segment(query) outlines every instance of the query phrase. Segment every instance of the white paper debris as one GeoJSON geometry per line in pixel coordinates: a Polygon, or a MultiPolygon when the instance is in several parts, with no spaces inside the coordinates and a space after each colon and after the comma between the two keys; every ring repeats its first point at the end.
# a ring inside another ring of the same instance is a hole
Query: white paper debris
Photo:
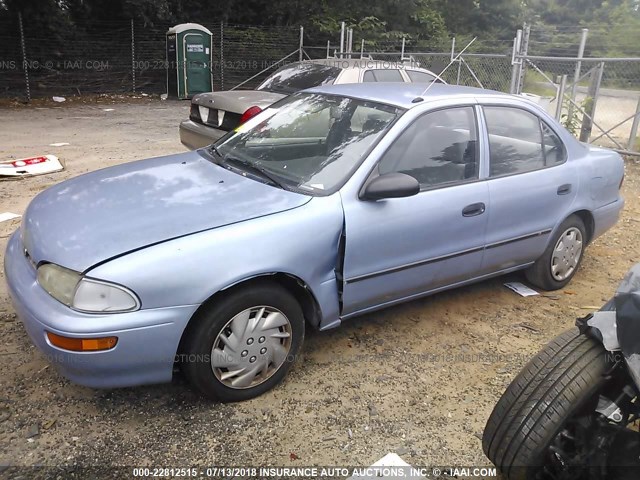
{"type": "Polygon", "coordinates": [[[0,177],[21,177],[51,173],[63,170],[63,166],[57,157],[53,155],[44,155],[44,156],[25,158],[16,160],[12,160],[0,162],[0,177]]]}
{"type": "Polygon", "coordinates": [[[10,212],[2,212],[4,213],[0,213],[0,222],[2,222],[7,221],[12,219],[21,217],[21,215],[10,212]]]}
{"type": "Polygon", "coordinates": [[[57,96],[53,96],[52,98],[54,102],[59,102],[57,103],[65,102],[66,100],[66,98],[57,96]]]}
{"type": "Polygon", "coordinates": [[[67,146],[71,144],[67,142],[59,142],[57,143],[53,143],[48,146],[56,147],[67,146]]]}
{"type": "Polygon", "coordinates": [[[504,287],[505,286],[521,296],[525,297],[538,295],[540,294],[536,291],[519,282],[504,283],[504,287]]]}
{"type": "Polygon", "coordinates": [[[395,453],[389,453],[369,467],[361,468],[356,467],[356,472],[347,480],[389,480],[397,478],[395,473],[404,478],[411,479],[421,479],[426,478],[420,474],[418,469],[414,469],[399,456],[395,453]]]}
{"type": "Polygon", "coordinates": [[[116,109],[112,108],[104,108],[103,111],[108,112],[114,111],[116,109]]]}

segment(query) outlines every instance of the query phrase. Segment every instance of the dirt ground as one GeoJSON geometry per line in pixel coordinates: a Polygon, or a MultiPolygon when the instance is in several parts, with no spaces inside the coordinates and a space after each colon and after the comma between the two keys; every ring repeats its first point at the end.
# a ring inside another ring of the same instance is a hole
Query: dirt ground
{"type": "MultiPolygon", "coordinates": [[[[555,335],[572,326],[575,318],[602,304],[611,295],[624,273],[640,258],[640,164],[627,161],[624,188],[627,205],[618,225],[588,248],[582,268],[567,288],[547,296],[522,298],[503,286],[504,281],[523,279],[519,273],[436,295],[352,320],[334,331],[309,332],[303,349],[304,359],[277,389],[249,402],[227,405],[205,401],[179,380],[173,384],[107,391],[94,390],[74,385],[59,376],[30,342],[9,301],[4,278],[0,272],[0,362],[0,464],[16,466],[44,465],[249,466],[368,465],[392,451],[413,465],[490,465],[482,453],[480,438],[487,417],[503,390],[530,356],[555,335]]],[[[133,104],[124,103],[0,109],[0,159],[53,153],[67,164],[64,172],[16,181],[0,181],[0,212],[23,213],[32,196],[48,186],[84,172],[145,157],[183,151],[176,126],[188,114],[188,103],[148,100],[133,104]],[[48,147],[55,142],[70,142],[70,146],[48,147]]],[[[19,219],[0,223],[0,249],[3,253],[9,234],[19,226],[19,219]]]]}

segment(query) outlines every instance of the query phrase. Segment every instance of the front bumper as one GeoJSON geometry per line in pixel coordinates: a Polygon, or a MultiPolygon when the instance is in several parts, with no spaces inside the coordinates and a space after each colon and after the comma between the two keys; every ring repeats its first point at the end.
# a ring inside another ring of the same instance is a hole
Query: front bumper
{"type": "Polygon", "coordinates": [[[114,388],[171,381],[175,356],[182,333],[198,306],[194,305],[142,310],[118,314],[84,314],[73,310],[54,299],[40,287],[36,280],[36,271],[24,255],[18,230],[10,239],[5,256],[5,275],[14,307],[32,341],[56,367],[61,374],[75,383],[95,388],[114,388]],[[47,331],[68,337],[85,338],[112,336],[118,337],[117,345],[112,350],[92,352],[73,352],[60,349],[50,344],[46,336],[47,331]]]}
{"type": "Polygon", "coordinates": [[[192,150],[202,148],[211,144],[216,141],[227,133],[226,131],[210,127],[194,122],[191,120],[185,120],[180,123],[179,132],[180,130],[180,139],[183,145],[192,150]]]}

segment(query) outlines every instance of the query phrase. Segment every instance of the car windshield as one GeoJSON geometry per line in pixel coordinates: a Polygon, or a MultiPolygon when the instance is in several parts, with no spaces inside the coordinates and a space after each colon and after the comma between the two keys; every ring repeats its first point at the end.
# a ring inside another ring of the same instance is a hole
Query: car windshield
{"type": "Polygon", "coordinates": [[[230,167],[242,169],[264,178],[270,183],[286,188],[313,194],[329,194],[346,181],[372,146],[385,134],[391,124],[404,110],[398,108],[367,101],[338,96],[308,93],[304,93],[288,97],[247,122],[230,135],[224,137],[212,147],[220,162],[230,167]]]}
{"type": "Polygon", "coordinates": [[[333,84],[342,70],[338,67],[316,64],[308,62],[303,62],[286,66],[281,68],[263,82],[257,89],[261,90],[274,91],[280,93],[292,93],[317,86],[333,84]]]}

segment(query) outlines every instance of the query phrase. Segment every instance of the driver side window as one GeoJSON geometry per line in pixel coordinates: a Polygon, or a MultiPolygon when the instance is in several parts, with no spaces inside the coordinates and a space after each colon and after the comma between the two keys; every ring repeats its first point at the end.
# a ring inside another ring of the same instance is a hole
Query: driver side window
{"type": "Polygon", "coordinates": [[[456,107],[428,113],[415,120],[413,124],[405,130],[385,153],[378,166],[379,175],[394,172],[405,173],[417,179],[423,189],[425,189],[477,179],[479,174],[477,144],[477,133],[474,109],[470,107],[456,107]]]}

